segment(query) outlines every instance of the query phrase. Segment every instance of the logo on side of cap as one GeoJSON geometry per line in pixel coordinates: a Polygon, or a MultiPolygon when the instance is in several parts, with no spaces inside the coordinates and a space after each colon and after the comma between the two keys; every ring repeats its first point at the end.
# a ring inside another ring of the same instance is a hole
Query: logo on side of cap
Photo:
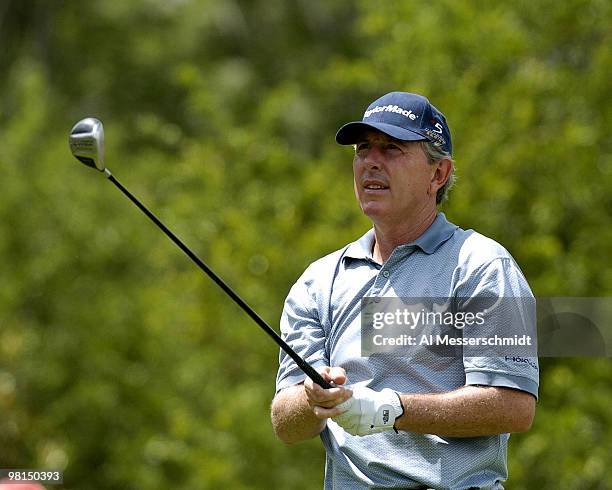
{"type": "Polygon", "coordinates": [[[431,119],[431,124],[437,129],[427,128],[423,128],[423,132],[431,139],[436,146],[441,146],[446,145],[446,140],[443,136],[443,127],[441,123],[436,121],[436,119],[431,119]]]}

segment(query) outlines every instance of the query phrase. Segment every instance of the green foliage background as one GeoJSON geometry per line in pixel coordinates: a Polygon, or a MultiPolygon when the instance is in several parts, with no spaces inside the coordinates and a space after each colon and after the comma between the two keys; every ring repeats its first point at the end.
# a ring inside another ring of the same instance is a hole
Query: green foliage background
{"type": "MultiPolygon", "coordinates": [[[[73,1],[3,0],[0,9],[0,467],[64,468],[66,489],[321,488],[325,455],[318,439],[288,448],[274,438],[269,419],[278,351],[257,328],[102,176],[72,160],[67,147],[67,131],[82,117],[93,114],[105,122],[108,168],[186,241],[268,321],[276,326],[287,289],[311,261],[358,237],[370,225],[355,205],[351,183],[351,150],[335,145],[333,135],[342,123],[359,117],[370,101],[390,89],[424,93],[445,112],[452,128],[459,180],[444,211],[456,224],[477,230],[503,243],[520,263],[537,296],[610,296],[612,283],[610,210],[612,177],[610,80],[612,63],[611,4],[608,0],[453,1],[195,0],[73,1]]],[[[609,359],[546,359],[542,361],[541,396],[533,430],[511,437],[509,488],[612,489],[612,364],[609,359]]]]}

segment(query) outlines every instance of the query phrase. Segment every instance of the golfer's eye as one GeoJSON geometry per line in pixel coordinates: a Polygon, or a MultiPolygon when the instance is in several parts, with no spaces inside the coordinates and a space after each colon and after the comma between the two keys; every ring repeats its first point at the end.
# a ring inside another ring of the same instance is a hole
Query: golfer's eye
{"type": "Polygon", "coordinates": [[[391,142],[385,142],[378,144],[368,142],[364,141],[365,142],[360,142],[355,145],[355,149],[356,155],[364,159],[374,146],[377,146],[380,152],[388,158],[393,158],[402,155],[404,152],[402,148],[395,143],[391,142]]]}
{"type": "Polygon", "coordinates": [[[397,145],[394,143],[388,143],[384,145],[383,146],[383,150],[387,155],[392,157],[401,155],[403,152],[402,148],[397,145]]]}
{"type": "Polygon", "coordinates": [[[355,145],[355,151],[357,155],[361,156],[365,156],[365,155],[371,147],[370,143],[366,142],[360,142],[355,145]]]}

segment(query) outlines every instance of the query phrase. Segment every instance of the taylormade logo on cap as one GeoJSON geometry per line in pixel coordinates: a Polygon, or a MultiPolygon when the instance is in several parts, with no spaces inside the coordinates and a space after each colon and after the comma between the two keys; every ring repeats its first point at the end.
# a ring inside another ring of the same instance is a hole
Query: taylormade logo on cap
{"type": "Polygon", "coordinates": [[[387,105],[385,106],[377,106],[371,109],[367,110],[364,114],[364,119],[370,117],[373,113],[382,112],[384,111],[397,113],[409,118],[414,121],[417,117],[411,110],[406,110],[396,105],[387,105]]]}

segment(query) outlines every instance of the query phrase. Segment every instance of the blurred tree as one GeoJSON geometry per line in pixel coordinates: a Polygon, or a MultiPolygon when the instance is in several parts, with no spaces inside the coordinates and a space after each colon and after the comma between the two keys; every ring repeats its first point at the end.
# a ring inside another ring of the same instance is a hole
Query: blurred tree
{"type": "MultiPolygon", "coordinates": [[[[98,174],[74,163],[66,147],[67,130],[82,116],[94,114],[106,122],[108,167],[274,325],[289,287],[309,262],[360,235],[370,225],[360,214],[352,195],[350,150],[335,146],[332,134],[341,123],[357,118],[372,98],[393,89],[423,92],[445,112],[453,130],[459,181],[444,212],[459,225],[473,227],[505,244],[517,259],[538,295],[609,296],[612,279],[609,266],[612,159],[610,155],[610,2],[593,0],[492,2],[466,1],[365,2],[194,0],[78,3],[4,0],[0,5],[0,257],[0,467],[64,467],[66,489],[145,488],[320,488],[325,456],[318,440],[289,448],[274,439],[268,415],[276,366],[276,349],[230,301],[98,174]]],[[[510,440],[510,488],[606,488],[612,486],[608,468],[611,461],[610,360],[543,360],[542,388],[535,428],[510,440]]]]}

